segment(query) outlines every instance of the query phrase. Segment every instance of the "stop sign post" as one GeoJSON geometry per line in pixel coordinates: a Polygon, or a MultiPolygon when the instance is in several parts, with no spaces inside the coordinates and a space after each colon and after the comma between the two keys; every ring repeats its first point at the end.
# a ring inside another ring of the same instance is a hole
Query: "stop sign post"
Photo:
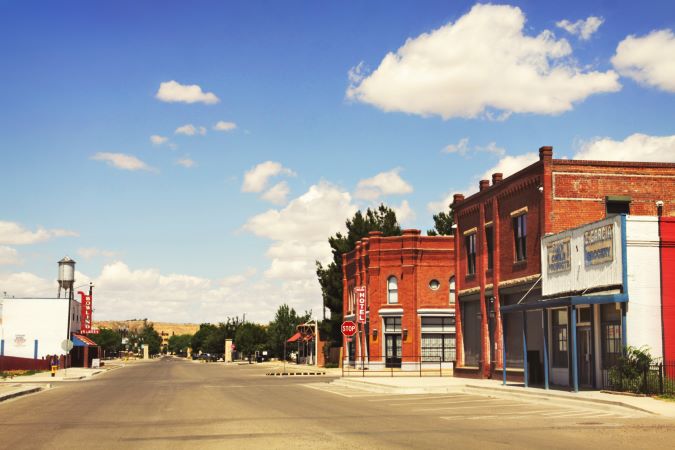
{"type": "Polygon", "coordinates": [[[352,321],[345,321],[342,323],[341,330],[343,335],[347,337],[350,337],[355,335],[357,330],[357,328],[356,324],[352,321]]]}

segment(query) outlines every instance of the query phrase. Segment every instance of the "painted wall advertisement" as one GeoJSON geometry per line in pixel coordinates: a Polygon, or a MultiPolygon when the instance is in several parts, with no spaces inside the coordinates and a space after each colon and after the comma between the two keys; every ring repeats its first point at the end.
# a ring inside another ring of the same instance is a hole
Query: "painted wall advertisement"
{"type": "Polygon", "coordinates": [[[584,260],[586,266],[602,264],[613,261],[613,224],[606,225],[591,229],[584,232],[584,260]]]}
{"type": "Polygon", "coordinates": [[[366,323],[366,286],[358,286],[354,290],[356,297],[357,309],[356,313],[357,323],[366,323]]]}
{"type": "Polygon", "coordinates": [[[555,241],[547,244],[547,265],[549,274],[565,272],[570,271],[571,266],[570,237],[555,241]]]}

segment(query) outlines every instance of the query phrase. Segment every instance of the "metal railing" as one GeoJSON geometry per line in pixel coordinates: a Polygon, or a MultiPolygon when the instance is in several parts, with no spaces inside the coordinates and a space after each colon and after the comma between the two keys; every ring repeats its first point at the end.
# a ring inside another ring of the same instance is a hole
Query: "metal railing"
{"type": "Polygon", "coordinates": [[[603,382],[603,387],[606,389],[621,392],[629,392],[650,395],[654,395],[675,394],[675,361],[666,361],[649,364],[642,369],[628,372],[620,370],[618,366],[602,370],[603,382]]]}
{"type": "Polygon", "coordinates": [[[427,376],[432,377],[452,376],[455,361],[443,361],[442,356],[432,356],[428,355],[420,356],[403,356],[395,358],[376,355],[371,355],[368,357],[363,357],[351,359],[345,358],[342,362],[342,377],[422,377],[427,376]]]}

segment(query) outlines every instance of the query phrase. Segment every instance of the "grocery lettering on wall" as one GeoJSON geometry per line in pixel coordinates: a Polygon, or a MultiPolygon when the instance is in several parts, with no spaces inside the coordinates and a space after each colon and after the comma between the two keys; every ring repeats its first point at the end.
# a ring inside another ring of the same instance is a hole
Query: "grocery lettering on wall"
{"type": "Polygon", "coordinates": [[[565,272],[570,271],[571,267],[570,238],[567,238],[555,241],[547,245],[548,271],[548,274],[565,272]]]}
{"type": "Polygon", "coordinates": [[[613,252],[613,245],[614,229],[613,224],[607,224],[584,232],[584,256],[585,266],[597,265],[613,261],[614,257],[613,252]]]}
{"type": "Polygon", "coordinates": [[[357,304],[357,312],[356,314],[358,323],[366,323],[366,286],[358,286],[354,290],[356,296],[357,304]]]}

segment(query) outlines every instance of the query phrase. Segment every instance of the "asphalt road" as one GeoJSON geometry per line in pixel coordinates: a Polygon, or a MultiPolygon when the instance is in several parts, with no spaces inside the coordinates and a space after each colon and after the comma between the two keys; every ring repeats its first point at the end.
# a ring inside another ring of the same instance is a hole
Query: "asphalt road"
{"type": "Polygon", "coordinates": [[[135,448],[257,448],[272,449],[303,448],[586,448],[673,448],[675,441],[675,421],[613,412],[596,412],[547,404],[536,404],[463,394],[405,396],[376,394],[331,387],[315,377],[266,377],[261,367],[215,364],[200,364],[169,358],[163,360],[136,363],[81,382],[62,383],[48,391],[0,403],[0,448],[46,448],[50,449],[135,448]]]}

